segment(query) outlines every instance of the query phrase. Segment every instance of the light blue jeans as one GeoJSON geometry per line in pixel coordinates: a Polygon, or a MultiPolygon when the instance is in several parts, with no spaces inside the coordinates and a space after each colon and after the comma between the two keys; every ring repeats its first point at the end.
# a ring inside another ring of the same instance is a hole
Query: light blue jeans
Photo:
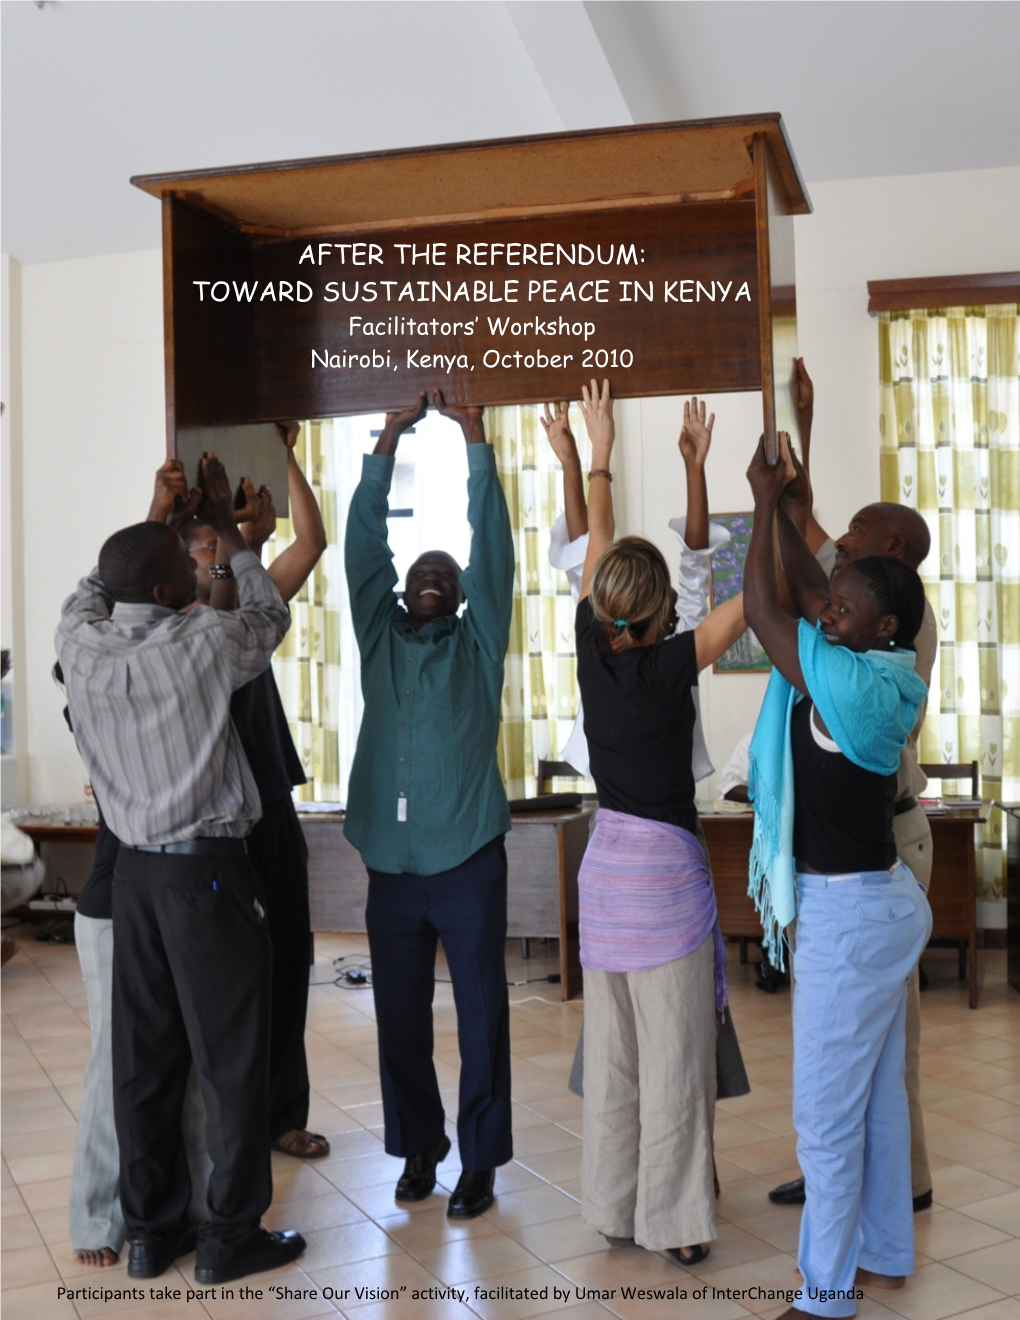
{"type": "Polygon", "coordinates": [[[798,1264],[805,1283],[795,1303],[799,1309],[821,1316],[845,1317],[857,1313],[853,1292],[857,1266],[878,1273],[903,1277],[914,1271],[909,1114],[904,1078],[907,981],[931,932],[931,915],[925,894],[908,868],[899,861],[892,870],[837,877],[802,873],[797,874],[797,915],[793,1017],[794,1057],[794,1122],[798,1137],[798,1155],[807,1190],[801,1225],[798,1264]]]}

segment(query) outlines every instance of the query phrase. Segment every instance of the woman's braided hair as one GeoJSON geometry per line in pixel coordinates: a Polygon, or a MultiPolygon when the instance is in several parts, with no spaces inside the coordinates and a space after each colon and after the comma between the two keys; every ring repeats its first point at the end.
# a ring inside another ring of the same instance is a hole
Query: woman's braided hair
{"type": "Polygon", "coordinates": [[[865,581],[883,615],[895,615],[898,621],[898,629],[890,644],[907,649],[914,649],[914,642],[923,621],[925,608],[925,595],[919,574],[899,559],[887,556],[869,556],[849,561],[843,567],[859,574],[865,581]]]}

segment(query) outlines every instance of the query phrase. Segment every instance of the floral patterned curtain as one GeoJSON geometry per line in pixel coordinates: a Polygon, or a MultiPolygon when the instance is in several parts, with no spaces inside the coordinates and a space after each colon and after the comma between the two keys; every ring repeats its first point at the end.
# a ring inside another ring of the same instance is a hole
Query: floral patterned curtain
{"type": "MultiPolygon", "coordinates": [[[[939,656],[927,718],[919,744],[922,762],[980,762],[983,801],[1020,801],[1020,361],[1020,320],[1017,303],[879,314],[883,498],[919,509],[932,532],[932,552],[920,571],[939,624],[939,656]]],[[[1005,890],[1005,848],[1002,812],[991,810],[977,853],[978,894],[987,901],[1002,901],[1005,890]]]]}

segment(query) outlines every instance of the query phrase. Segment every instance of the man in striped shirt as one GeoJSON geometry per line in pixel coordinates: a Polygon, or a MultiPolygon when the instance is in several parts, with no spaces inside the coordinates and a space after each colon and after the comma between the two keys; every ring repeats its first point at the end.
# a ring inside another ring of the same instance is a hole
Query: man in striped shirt
{"type": "Polygon", "coordinates": [[[130,1245],[129,1276],[155,1278],[196,1243],[195,1229],[187,1222],[190,1184],[179,1128],[189,1057],[194,1059],[206,1103],[208,1148],[213,1165],[208,1191],[209,1221],[197,1230],[196,1279],[204,1284],[222,1283],[293,1260],[306,1245],[298,1233],[266,1233],[259,1222],[273,1191],[265,1133],[270,948],[256,884],[243,841],[261,813],[258,792],[229,716],[231,692],[264,670],[289,625],[288,608],[234,524],[231,487],[216,455],[205,455],[200,466],[201,516],[218,531],[237,579],[241,605],[233,614],[202,608],[180,613],[195,598],[195,565],[174,530],[153,522],[116,532],[103,546],[98,567],[65,603],[56,640],[71,716],[82,756],[111,828],[122,843],[114,877],[113,1055],[115,1110],[121,1157],[121,1194],[130,1245]]]}

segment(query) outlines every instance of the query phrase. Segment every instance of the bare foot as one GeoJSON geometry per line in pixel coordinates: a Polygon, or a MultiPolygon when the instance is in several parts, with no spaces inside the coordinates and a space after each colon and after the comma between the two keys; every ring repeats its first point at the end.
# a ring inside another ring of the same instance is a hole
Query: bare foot
{"type": "Polygon", "coordinates": [[[119,1259],[118,1253],[107,1247],[96,1249],[77,1249],[76,1258],[80,1264],[96,1267],[106,1267],[116,1265],[119,1259]]]}

